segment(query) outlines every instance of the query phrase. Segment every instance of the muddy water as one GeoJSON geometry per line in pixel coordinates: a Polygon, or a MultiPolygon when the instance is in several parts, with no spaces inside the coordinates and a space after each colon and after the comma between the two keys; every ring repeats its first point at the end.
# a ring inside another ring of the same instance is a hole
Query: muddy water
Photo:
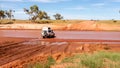
{"type": "MultiPolygon", "coordinates": [[[[83,39],[98,40],[119,40],[120,42],[120,32],[102,32],[88,31],[55,31],[56,37],[56,39],[83,39]]],[[[41,34],[39,33],[42,31],[38,30],[0,30],[0,37],[14,37],[29,38],[41,38],[41,34]]]]}
{"type": "Polygon", "coordinates": [[[102,32],[88,31],[56,31],[57,38],[66,39],[88,39],[95,40],[93,39],[98,40],[120,40],[120,32],[102,32]]]}
{"type": "Polygon", "coordinates": [[[36,30],[0,30],[0,37],[15,37],[28,38],[36,38],[40,37],[40,31],[36,30]]]}

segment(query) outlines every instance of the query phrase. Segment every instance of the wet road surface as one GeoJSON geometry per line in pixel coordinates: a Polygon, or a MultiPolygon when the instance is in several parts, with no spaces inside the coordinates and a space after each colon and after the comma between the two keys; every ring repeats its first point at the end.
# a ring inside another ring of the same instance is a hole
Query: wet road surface
{"type": "MultiPolygon", "coordinates": [[[[56,39],[83,39],[98,40],[120,40],[120,32],[102,32],[88,31],[55,31],[56,37],[56,39]]],[[[41,31],[39,30],[0,30],[0,37],[14,37],[29,38],[40,38],[41,36],[40,32],[41,34],[41,31]]]]}

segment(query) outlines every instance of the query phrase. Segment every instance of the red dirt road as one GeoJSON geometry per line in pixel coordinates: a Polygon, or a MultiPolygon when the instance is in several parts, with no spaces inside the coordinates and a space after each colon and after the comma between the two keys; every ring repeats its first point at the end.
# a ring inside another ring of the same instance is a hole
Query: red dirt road
{"type": "MultiPolygon", "coordinates": [[[[94,40],[113,40],[120,41],[120,32],[102,32],[88,31],[55,31],[56,37],[56,39],[85,39],[89,40],[87,39],[94,40]]],[[[13,37],[28,38],[37,38],[41,37],[41,31],[39,30],[0,30],[0,37],[13,37]]]]}
{"type": "Polygon", "coordinates": [[[27,64],[28,63],[33,62],[33,63],[37,61],[45,61],[47,56],[51,56],[58,61],[59,61],[66,56],[72,55],[74,53],[91,52],[98,50],[100,50],[104,48],[105,47],[110,47],[111,50],[116,51],[120,51],[120,32],[103,32],[85,31],[55,31],[56,35],[56,38],[52,39],[42,39],[40,34],[40,30],[0,30],[0,68],[8,68],[12,67],[16,68],[20,68],[27,64]]]}

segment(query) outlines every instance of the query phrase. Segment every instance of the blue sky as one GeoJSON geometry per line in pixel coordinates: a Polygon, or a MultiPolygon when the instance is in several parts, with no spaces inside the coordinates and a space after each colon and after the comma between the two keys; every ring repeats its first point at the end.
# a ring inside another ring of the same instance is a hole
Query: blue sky
{"type": "Polygon", "coordinates": [[[56,13],[61,13],[59,14],[63,15],[64,19],[90,19],[88,20],[93,19],[105,19],[103,20],[108,19],[106,20],[113,19],[118,19],[119,21],[120,17],[120,12],[119,14],[120,6],[120,0],[0,0],[0,9],[7,10],[11,9],[15,10],[14,17],[14,18],[19,19],[28,19],[28,14],[27,16],[23,10],[23,8],[28,8],[33,5],[38,5],[40,10],[46,11],[51,18],[53,18],[52,16],[56,13]]]}

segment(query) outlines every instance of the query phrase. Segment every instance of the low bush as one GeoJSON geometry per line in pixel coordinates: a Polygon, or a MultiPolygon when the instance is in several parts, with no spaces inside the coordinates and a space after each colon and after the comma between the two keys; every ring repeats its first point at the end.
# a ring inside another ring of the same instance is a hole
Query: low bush
{"type": "Polygon", "coordinates": [[[79,68],[85,68],[83,67],[88,68],[120,68],[120,53],[108,52],[102,51],[97,53],[91,54],[81,54],[80,56],[80,54],[70,57],[63,59],[61,63],[76,63],[78,67],[79,68]],[[77,63],[76,61],[77,59],[77,63]]]}
{"type": "Polygon", "coordinates": [[[16,21],[16,19],[12,19],[12,21],[16,21]]]}
{"type": "Polygon", "coordinates": [[[54,59],[50,56],[49,56],[46,63],[38,62],[37,62],[33,64],[29,64],[26,66],[24,67],[27,68],[50,68],[50,66],[55,64],[56,63],[54,59]]]}
{"type": "Polygon", "coordinates": [[[6,24],[13,24],[15,22],[10,22],[12,21],[5,23],[6,24]]]}
{"type": "Polygon", "coordinates": [[[36,23],[41,24],[48,24],[53,22],[49,20],[41,20],[39,21],[35,21],[36,23]]]}
{"type": "Polygon", "coordinates": [[[114,20],[113,20],[114,23],[118,21],[114,20]]]}

